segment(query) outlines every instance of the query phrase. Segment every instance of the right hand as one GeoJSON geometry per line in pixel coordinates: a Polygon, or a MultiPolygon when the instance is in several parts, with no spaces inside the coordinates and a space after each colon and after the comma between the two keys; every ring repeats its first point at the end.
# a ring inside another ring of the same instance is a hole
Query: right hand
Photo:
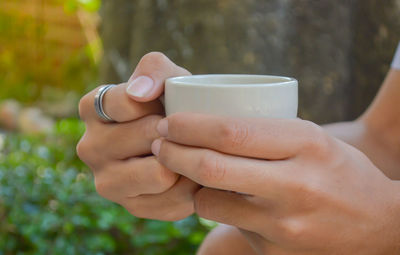
{"type": "Polygon", "coordinates": [[[115,123],[106,123],[97,116],[94,107],[94,97],[99,88],[95,89],[84,96],[80,101],[79,108],[80,117],[86,123],[86,131],[77,146],[78,156],[90,167],[94,174],[96,190],[103,197],[122,205],[132,214],[138,217],[145,218],[172,221],[182,219],[194,213],[193,202],[193,194],[199,189],[199,185],[184,177],[170,171],[160,164],[151,153],[151,144],[159,135],[156,129],[157,124],[164,114],[163,104],[158,99],[163,92],[165,79],[175,76],[190,75],[188,71],[176,65],[161,53],[153,52],[144,56],[140,61],[133,74],[127,83],[123,83],[109,90],[102,99],[105,113],[117,122],[115,123]],[[150,90],[146,91],[144,85],[149,83],[150,90]]]}
{"type": "Polygon", "coordinates": [[[251,255],[255,255],[257,254],[250,244],[246,238],[241,232],[241,230],[236,227],[223,224],[219,224],[218,226],[209,232],[199,248],[196,255],[244,255],[242,254],[251,255]]]}

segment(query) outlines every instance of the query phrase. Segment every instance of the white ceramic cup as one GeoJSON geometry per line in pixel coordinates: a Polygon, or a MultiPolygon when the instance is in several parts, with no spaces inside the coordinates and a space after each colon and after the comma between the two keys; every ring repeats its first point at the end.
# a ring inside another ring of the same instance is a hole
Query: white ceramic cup
{"type": "Polygon", "coordinates": [[[189,112],[210,114],[234,117],[255,117],[278,118],[296,118],[298,105],[298,83],[295,79],[286,77],[262,75],[220,74],[213,74],[209,75],[199,75],[175,77],[167,79],[165,85],[165,108],[167,116],[179,112],[189,112]]]}

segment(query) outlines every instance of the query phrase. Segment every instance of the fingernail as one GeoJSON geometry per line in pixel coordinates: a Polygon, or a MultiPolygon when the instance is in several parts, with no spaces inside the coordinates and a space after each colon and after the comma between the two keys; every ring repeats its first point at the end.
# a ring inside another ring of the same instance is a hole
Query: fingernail
{"type": "Polygon", "coordinates": [[[157,126],[157,130],[160,135],[164,137],[167,137],[168,133],[168,121],[165,117],[164,119],[160,120],[157,126]]]}
{"type": "Polygon", "coordinates": [[[151,146],[151,150],[154,155],[158,157],[160,151],[161,143],[162,143],[161,139],[158,139],[154,141],[153,142],[151,146]]]}
{"type": "Polygon", "coordinates": [[[127,93],[133,96],[138,97],[144,97],[148,95],[150,93],[154,86],[154,82],[150,77],[146,76],[139,76],[131,82],[127,88],[127,93]]]}

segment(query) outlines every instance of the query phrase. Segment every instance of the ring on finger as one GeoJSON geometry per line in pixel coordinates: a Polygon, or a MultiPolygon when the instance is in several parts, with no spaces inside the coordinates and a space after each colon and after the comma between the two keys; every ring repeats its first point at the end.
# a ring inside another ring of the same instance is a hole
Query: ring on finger
{"type": "Polygon", "coordinates": [[[94,104],[97,115],[104,121],[109,122],[115,122],[115,120],[114,120],[104,112],[103,102],[103,98],[107,91],[116,86],[118,85],[111,84],[110,85],[106,85],[100,88],[96,94],[95,97],[94,104]]]}

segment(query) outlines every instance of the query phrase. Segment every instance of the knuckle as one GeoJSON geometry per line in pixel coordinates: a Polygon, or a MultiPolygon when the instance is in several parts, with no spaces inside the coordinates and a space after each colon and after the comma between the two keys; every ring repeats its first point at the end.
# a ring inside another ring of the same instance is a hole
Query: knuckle
{"type": "Polygon", "coordinates": [[[293,194],[297,194],[298,197],[301,197],[303,207],[306,206],[308,207],[315,203],[312,201],[315,201],[319,190],[317,186],[309,183],[306,184],[298,185],[293,188],[293,194]]]}
{"type": "Polygon", "coordinates": [[[222,123],[220,129],[220,134],[222,146],[227,146],[236,148],[245,145],[248,140],[249,136],[249,127],[243,123],[222,123]]]}
{"type": "Polygon", "coordinates": [[[299,198],[299,203],[296,205],[298,210],[303,211],[311,211],[320,204],[322,195],[323,194],[322,190],[323,190],[321,182],[317,182],[317,178],[313,177],[308,178],[304,177],[304,181],[297,180],[297,182],[291,184],[289,189],[293,195],[299,198]]]}
{"type": "Polygon", "coordinates": [[[306,134],[303,138],[304,138],[303,149],[307,152],[311,153],[314,156],[326,156],[329,154],[329,150],[331,146],[331,141],[330,137],[326,134],[322,127],[321,127],[314,123],[309,121],[305,121],[304,124],[305,124],[306,134]]]}
{"type": "Polygon", "coordinates": [[[77,145],[76,147],[76,151],[79,158],[84,161],[88,161],[92,156],[90,142],[89,143],[87,139],[85,134],[80,140],[77,145]]]}
{"type": "Polygon", "coordinates": [[[170,62],[170,61],[167,56],[160,52],[149,52],[143,56],[139,62],[139,67],[144,68],[159,69],[163,67],[166,63],[170,62]]]}
{"type": "Polygon", "coordinates": [[[141,131],[140,131],[143,135],[145,139],[152,140],[158,137],[159,137],[157,130],[158,129],[156,129],[159,122],[162,118],[162,116],[156,115],[152,115],[147,117],[146,118],[141,126],[141,131]]]}
{"type": "Polygon", "coordinates": [[[93,139],[93,136],[88,134],[87,130],[76,146],[76,152],[78,156],[81,160],[87,164],[92,167],[96,166],[96,168],[105,162],[105,158],[102,157],[103,153],[101,149],[99,148],[105,148],[101,146],[99,146],[101,142],[99,139],[93,139]]]}
{"type": "Polygon", "coordinates": [[[89,93],[85,95],[80,99],[78,108],[79,110],[79,115],[82,120],[85,121],[89,115],[90,111],[90,110],[93,106],[93,102],[92,93],[89,93]]]}
{"type": "Polygon", "coordinates": [[[95,188],[97,193],[101,196],[107,199],[109,199],[109,183],[102,178],[97,178],[99,177],[95,178],[95,188]]]}
{"type": "Polygon", "coordinates": [[[200,156],[198,168],[199,170],[199,180],[204,184],[209,184],[221,182],[225,177],[227,171],[225,162],[220,158],[218,154],[210,151],[205,151],[201,157],[200,156]]]}
{"type": "Polygon", "coordinates": [[[134,186],[141,183],[142,181],[141,174],[140,176],[140,171],[136,171],[138,170],[134,168],[134,170],[133,168],[131,172],[130,170],[127,177],[129,182],[132,186],[134,186]]]}
{"type": "Polygon", "coordinates": [[[167,190],[173,186],[176,182],[178,178],[178,175],[169,170],[165,167],[160,165],[160,167],[155,178],[156,178],[156,186],[160,187],[158,192],[160,192],[161,193],[167,190]]]}
{"type": "Polygon", "coordinates": [[[209,198],[204,188],[195,193],[194,196],[194,210],[200,217],[208,219],[210,218],[212,211],[212,206],[209,202],[209,198]]]}
{"type": "Polygon", "coordinates": [[[282,238],[286,241],[293,242],[297,242],[300,240],[304,239],[305,235],[309,234],[308,233],[308,230],[305,223],[302,221],[298,219],[287,219],[282,222],[281,222],[279,227],[282,238]]]}

